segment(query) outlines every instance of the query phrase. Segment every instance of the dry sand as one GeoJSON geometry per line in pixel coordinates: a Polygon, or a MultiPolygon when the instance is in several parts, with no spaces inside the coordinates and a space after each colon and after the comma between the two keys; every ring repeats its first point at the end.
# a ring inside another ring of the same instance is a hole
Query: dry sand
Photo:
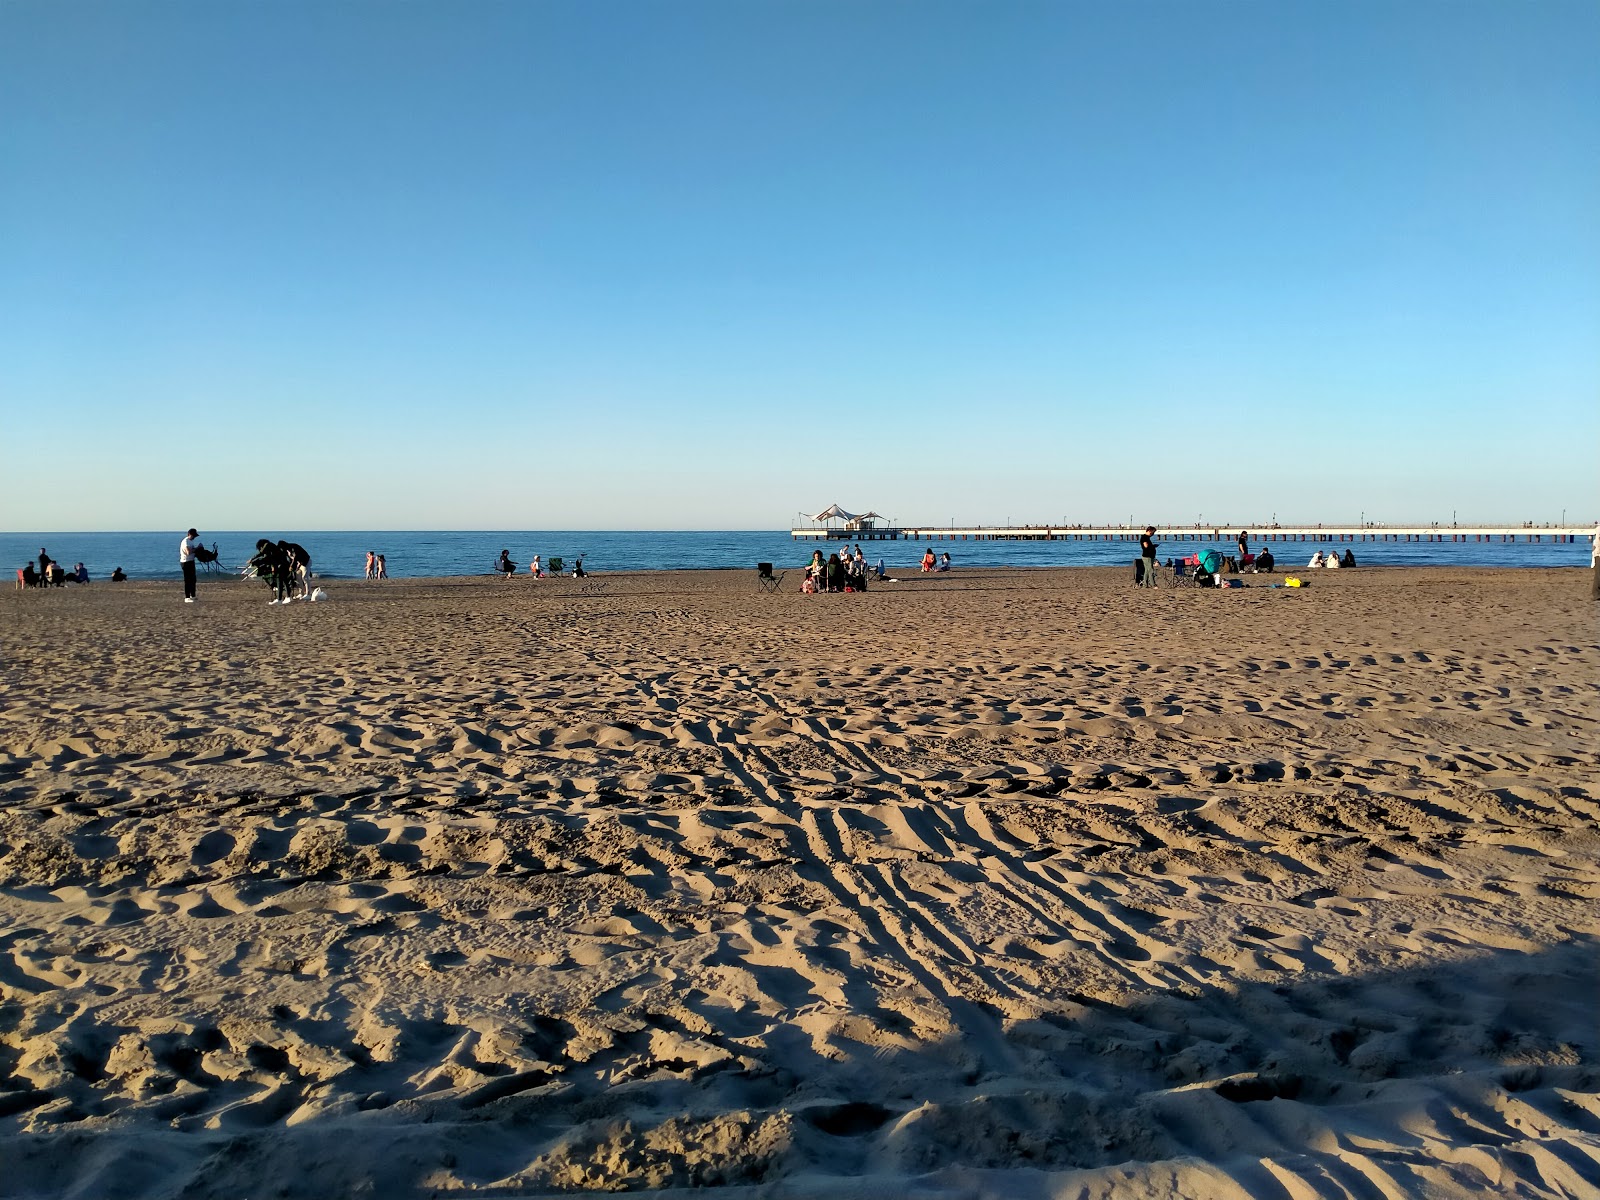
{"type": "Polygon", "coordinates": [[[762,595],[751,573],[640,574],[600,580],[333,583],[330,604],[271,609],[262,586],[202,580],[200,604],[182,606],[176,584],[9,594],[0,613],[0,1194],[143,1197],[396,1196],[722,1187],[723,1196],[1217,1197],[1594,1196],[1600,1188],[1600,1047],[1596,1029],[1600,655],[1582,571],[1417,570],[1319,573],[1309,591],[1137,593],[1121,570],[961,571],[844,596],[762,595]]]}

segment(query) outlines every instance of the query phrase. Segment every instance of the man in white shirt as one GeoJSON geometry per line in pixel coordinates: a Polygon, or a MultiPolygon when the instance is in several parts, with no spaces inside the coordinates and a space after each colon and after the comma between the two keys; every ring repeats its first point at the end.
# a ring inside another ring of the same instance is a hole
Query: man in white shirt
{"type": "Polygon", "coordinates": [[[196,595],[196,562],[195,553],[201,546],[196,529],[191,528],[180,544],[179,560],[184,582],[184,603],[194,603],[196,595]]]}

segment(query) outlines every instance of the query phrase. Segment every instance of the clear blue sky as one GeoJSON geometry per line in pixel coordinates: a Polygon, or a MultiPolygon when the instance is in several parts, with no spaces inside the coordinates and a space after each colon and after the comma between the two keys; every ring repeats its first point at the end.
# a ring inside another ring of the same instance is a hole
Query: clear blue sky
{"type": "Polygon", "coordinates": [[[1600,4],[1476,2],[825,3],[76,2],[0,0],[0,438],[9,465],[0,528],[774,528],[831,502],[915,521],[1193,520],[1546,519],[1600,517],[1600,4]]]}

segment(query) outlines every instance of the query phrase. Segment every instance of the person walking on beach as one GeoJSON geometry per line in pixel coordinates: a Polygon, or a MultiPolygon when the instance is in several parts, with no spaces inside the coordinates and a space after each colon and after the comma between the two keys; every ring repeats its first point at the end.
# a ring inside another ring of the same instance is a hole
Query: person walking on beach
{"type": "Polygon", "coordinates": [[[179,560],[184,582],[184,602],[189,604],[196,603],[196,552],[202,547],[196,528],[190,528],[180,544],[179,560]]]}
{"type": "Polygon", "coordinates": [[[1141,586],[1149,588],[1157,588],[1156,562],[1159,545],[1154,538],[1155,527],[1147,526],[1140,539],[1140,546],[1143,569],[1141,586]]]}
{"type": "Polygon", "coordinates": [[[376,555],[374,551],[370,550],[366,553],[365,568],[365,579],[370,580],[375,579],[376,565],[376,555]]]}
{"type": "Polygon", "coordinates": [[[389,578],[387,574],[386,565],[386,559],[384,554],[380,553],[376,555],[376,578],[380,580],[385,580],[389,578]]]}

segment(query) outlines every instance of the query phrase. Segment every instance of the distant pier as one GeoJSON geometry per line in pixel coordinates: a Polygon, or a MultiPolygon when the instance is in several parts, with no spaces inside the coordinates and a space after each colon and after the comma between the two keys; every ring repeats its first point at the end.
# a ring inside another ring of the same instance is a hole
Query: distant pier
{"type": "MultiPolygon", "coordinates": [[[[1277,542],[1487,542],[1568,543],[1588,539],[1595,527],[1588,525],[1365,525],[1277,526],[1157,526],[1155,537],[1160,542],[1233,542],[1241,529],[1247,530],[1250,543],[1277,542]]],[[[880,541],[1137,541],[1143,534],[1144,526],[1021,526],[995,527],[875,526],[852,529],[843,524],[832,526],[793,527],[790,534],[797,540],[861,542],[880,541]]]]}

